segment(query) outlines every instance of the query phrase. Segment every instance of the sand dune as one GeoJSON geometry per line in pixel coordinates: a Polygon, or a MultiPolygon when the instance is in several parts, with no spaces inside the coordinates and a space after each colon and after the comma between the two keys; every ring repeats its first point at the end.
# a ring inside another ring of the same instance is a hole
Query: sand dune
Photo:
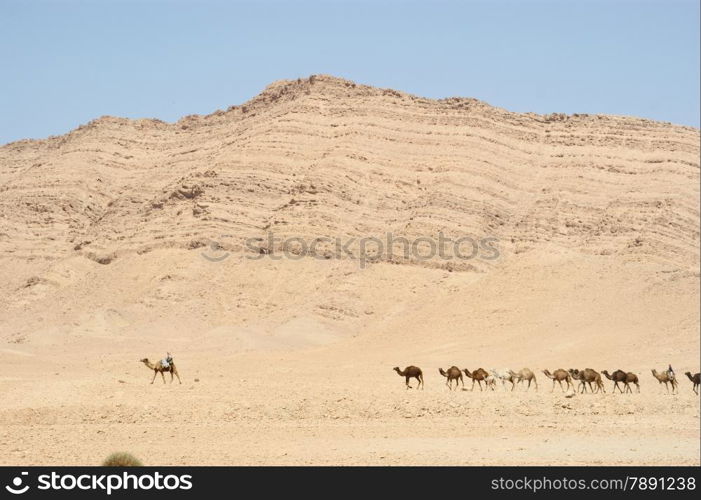
{"type": "Polygon", "coordinates": [[[0,148],[0,373],[3,464],[95,464],[113,450],[132,450],[148,464],[640,464],[699,464],[699,400],[684,377],[678,396],[668,396],[649,372],[672,364],[677,372],[699,372],[699,130],[625,116],[515,114],[467,97],[431,100],[323,75],[302,80],[275,82],[250,102],[205,116],[187,116],[176,123],[103,117],[60,137],[11,143],[0,148]],[[604,394],[563,397],[540,372],[560,367],[634,370],[641,378],[642,393],[624,396],[604,394]],[[538,373],[540,392],[448,392],[438,366],[531,368],[538,373]],[[444,256],[361,251],[360,237],[386,239],[389,232],[395,238],[494,238],[499,258],[457,259],[449,245],[444,256]],[[149,384],[151,375],[138,359],[162,357],[167,349],[174,353],[184,384],[149,384]],[[391,367],[412,364],[425,369],[426,390],[409,392],[391,367]],[[306,255],[293,243],[286,258],[282,241],[294,237],[308,244],[322,238],[356,241],[340,254],[331,240],[321,240],[306,255]]]}

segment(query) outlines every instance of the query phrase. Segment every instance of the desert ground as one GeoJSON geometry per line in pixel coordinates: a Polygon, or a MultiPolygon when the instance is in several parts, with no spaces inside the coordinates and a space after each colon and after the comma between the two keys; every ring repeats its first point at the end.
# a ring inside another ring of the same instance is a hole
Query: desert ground
{"type": "Polygon", "coordinates": [[[634,118],[595,115],[515,114],[466,97],[432,100],[325,76],[274,83],[246,104],[173,123],[104,117],[60,137],[11,143],[0,148],[0,465],[98,465],[111,451],[130,451],[148,465],[596,465],[609,464],[700,465],[699,399],[683,372],[699,372],[699,129],[634,118]],[[342,256],[323,244],[314,255],[266,244],[270,231],[282,238],[397,236],[408,237],[495,237],[500,254],[495,260],[400,257],[374,253],[362,264],[358,245],[342,256]],[[565,394],[541,373],[543,369],[584,368],[633,371],[640,377],[641,393],[614,394],[607,379],[604,394],[565,394]],[[537,374],[538,390],[468,390],[449,391],[437,369],[453,366],[472,369],[530,368],[537,374]],[[138,360],[157,360],[172,352],[183,384],[164,382],[138,360]],[[421,366],[426,389],[407,389],[392,367],[421,366]],[[650,373],[671,364],[679,377],[679,394],[669,395],[650,373]],[[259,253],[242,243],[256,236],[259,253]]]}

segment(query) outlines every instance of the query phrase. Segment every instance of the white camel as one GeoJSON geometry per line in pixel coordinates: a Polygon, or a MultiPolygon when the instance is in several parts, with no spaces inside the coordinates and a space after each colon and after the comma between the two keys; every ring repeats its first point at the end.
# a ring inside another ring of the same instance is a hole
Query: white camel
{"type": "Polygon", "coordinates": [[[501,380],[503,388],[506,392],[507,389],[505,385],[509,381],[512,385],[512,391],[515,386],[515,379],[512,371],[508,369],[504,368],[498,370],[493,368],[491,371],[491,375],[497,380],[501,380]]]}

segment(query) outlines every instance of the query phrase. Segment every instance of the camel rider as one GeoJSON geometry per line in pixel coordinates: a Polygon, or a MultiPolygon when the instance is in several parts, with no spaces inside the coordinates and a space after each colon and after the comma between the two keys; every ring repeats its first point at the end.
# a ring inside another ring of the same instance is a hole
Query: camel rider
{"type": "Polygon", "coordinates": [[[167,352],[167,356],[163,359],[160,361],[161,365],[165,368],[167,368],[172,364],[173,360],[172,356],[170,352],[167,352]]]}

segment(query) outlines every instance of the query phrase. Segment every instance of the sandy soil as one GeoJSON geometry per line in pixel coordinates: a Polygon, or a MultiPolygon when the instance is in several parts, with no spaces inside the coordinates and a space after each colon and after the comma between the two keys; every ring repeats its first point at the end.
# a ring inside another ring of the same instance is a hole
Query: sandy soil
{"type": "Polygon", "coordinates": [[[0,464],[97,464],[112,451],[128,450],[150,464],[700,464],[699,400],[684,377],[678,395],[668,395],[649,372],[672,364],[679,375],[699,372],[699,130],[624,117],[515,114],[469,99],[430,100],[319,76],[312,81],[278,82],[247,104],[205,117],[188,117],[175,124],[104,117],[62,137],[8,144],[0,153],[0,464]],[[277,259],[279,247],[258,259],[240,244],[246,236],[264,236],[272,227],[279,236],[380,235],[391,229],[397,236],[473,235],[498,237],[500,257],[494,260],[391,259],[381,255],[364,267],[353,257],[277,259]],[[562,367],[634,371],[641,379],[641,394],[612,394],[609,380],[604,394],[565,396],[541,372],[562,367]],[[450,367],[533,369],[538,375],[539,391],[449,391],[437,369],[450,367]],[[162,384],[139,360],[157,360],[172,351],[184,383],[162,384]],[[413,364],[425,370],[425,391],[408,390],[392,368],[413,364]]]}

